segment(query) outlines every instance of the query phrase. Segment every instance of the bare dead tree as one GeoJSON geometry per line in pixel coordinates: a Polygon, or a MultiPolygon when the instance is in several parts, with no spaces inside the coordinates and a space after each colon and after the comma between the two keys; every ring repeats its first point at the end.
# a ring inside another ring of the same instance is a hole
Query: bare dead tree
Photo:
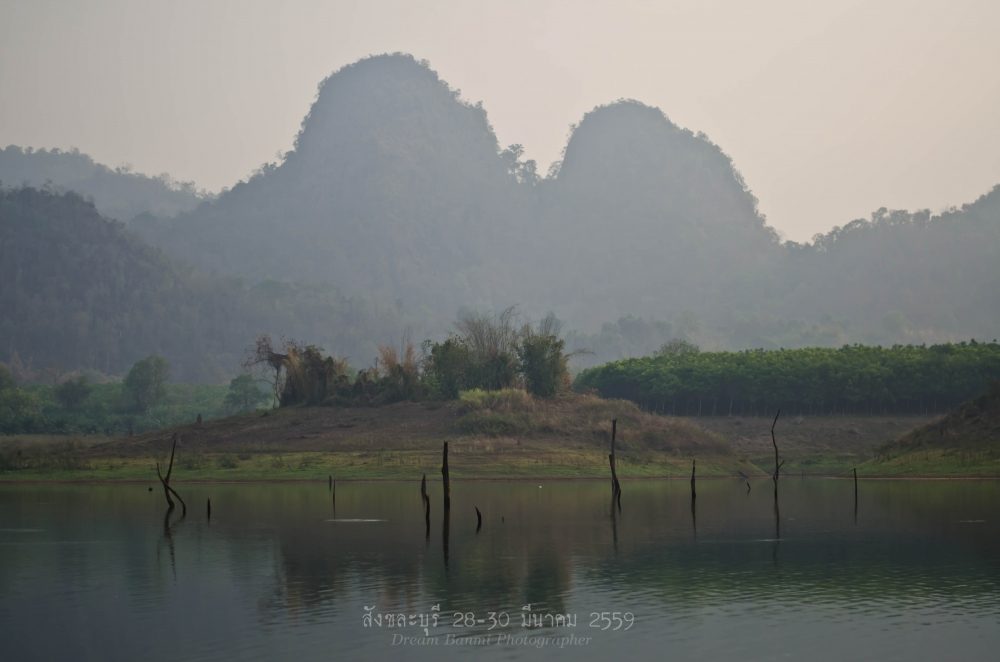
{"type": "Polygon", "coordinates": [[[460,318],[455,324],[456,330],[475,354],[481,356],[492,356],[505,353],[512,354],[516,352],[520,331],[516,306],[511,306],[496,314],[483,314],[469,313],[460,318]]]}
{"type": "Polygon", "coordinates": [[[780,415],[780,409],[778,409],[773,421],[771,428],[771,432],[772,444],[774,449],[775,467],[772,477],[774,485],[774,496],[775,502],[777,502],[778,496],[778,482],[780,475],[780,470],[784,463],[784,459],[779,461],[779,452],[775,436],[775,430],[776,424],[780,415]]]}
{"type": "Polygon", "coordinates": [[[175,432],[172,439],[172,445],[170,458],[168,467],[165,477],[161,472],[159,461],[155,464],[158,477],[163,487],[165,496],[168,506],[168,514],[174,510],[175,504],[171,496],[172,494],[182,504],[182,514],[186,516],[186,504],[177,492],[171,487],[169,483],[172,471],[178,437],[175,432]]]}
{"type": "Polygon", "coordinates": [[[269,334],[261,334],[255,341],[254,346],[249,349],[246,357],[243,362],[242,367],[247,370],[260,366],[266,366],[275,373],[271,380],[273,392],[274,403],[275,407],[280,400],[282,385],[282,371],[287,372],[287,366],[289,358],[288,354],[275,351],[275,346],[269,334]]]}

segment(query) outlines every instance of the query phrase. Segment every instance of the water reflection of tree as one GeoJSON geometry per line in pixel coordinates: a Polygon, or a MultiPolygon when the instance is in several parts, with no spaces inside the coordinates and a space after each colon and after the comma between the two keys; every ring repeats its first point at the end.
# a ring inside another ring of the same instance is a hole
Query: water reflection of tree
{"type": "MultiPolygon", "coordinates": [[[[699,494],[698,544],[693,544],[690,504],[682,490],[666,495],[673,485],[636,486],[627,511],[629,527],[620,530],[617,556],[610,538],[606,489],[566,489],[567,497],[542,498],[539,493],[494,502],[476,495],[484,513],[483,530],[477,535],[473,508],[452,507],[449,568],[444,568],[440,524],[427,544],[419,492],[375,509],[390,520],[382,523],[328,524],[329,509],[322,513],[277,509],[267,517],[275,544],[275,590],[268,600],[266,610],[337,611],[339,602],[363,600],[382,609],[423,611],[438,601],[444,610],[514,609],[527,602],[551,612],[565,611],[569,597],[581,582],[658,595],[675,604],[700,605],[737,596],[747,600],[774,591],[881,592],[912,596],[917,587],[905,585],[905,572],[895,577],[885,574],[886,553],[895,565],[919,568],[941,562],[942,556],[969,557],[970,565],[948,564],[949,576],[939,580],[942,587],[959,579],[980,591],[999,590],[1000,574],[994,571],[982,584],[983,561],[998,544],[996,532],[968,526],[939,550],[920,543],[938,534],[928,528],[928,513],[939,518],[949,504],[931,500],[901,501],[892,490],[881,496],[874,486],[866,487],[866,525],[855,527],[844,507],[851,485],[788,486],[777,522],[770,493],[748,501],[742,483],[708,482],[699,494]],[[840,517],[847,533],[815,539],[803,533],[816,521],[832,521],[840,517]],[[782,584],[775,588],[773,571],[773,540],[781,537],[782,584]],[[850,581],[830,582],[831,569],[850,567],[850,581]],[[865,545],[856,544],[849,536],[864,536],[865,545]],[[506,521],[498,521],[502,502],[506,521]]],[[[342,513],[358,512],[345,495],[342,513]]]]}

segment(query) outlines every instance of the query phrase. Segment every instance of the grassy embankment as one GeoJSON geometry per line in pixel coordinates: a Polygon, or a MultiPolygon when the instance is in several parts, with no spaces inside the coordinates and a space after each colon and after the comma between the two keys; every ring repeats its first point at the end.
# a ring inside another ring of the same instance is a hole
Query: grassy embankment
{"type": "Polygon", "coordinates": [[[174,477],[179,480],[325,479],[329,474],[337,478],[417,478],[425,472],[432,480],[439,476],[442,441],[449,441],[451,475],[456,478],[547,477],[606,477],[610,419],[619,418],[618,464],[623,477],[682,475],[690,471],[690,458],[698,457],[700,474],[733,475],[738,469],[753,474],[757,470],[734,456],[724,439],[688,421],[645,414],[629,402],[574,395],[543,402],[519,393],[496,397],[485,393],[452,403],[402,403],[381,407],[340,408],[336,407],[291,408],[244,415],[125,438],[32,439],[14,437],[0,443],[0,480],[155,480],[154,465],[168,455],[172,431],[180,434],[174,477]]]}
{"type": "MultiPolygon", "coordinates": [[[[782,459],[786,462],[781,472],[786,475],[847,476],[855,466],[860,475],[879,476],[888,474],[879,458],[880,448],[933,419],[927,416],[863,416],[845,415],[813,416],[795,416],[781,415],[776,427],[776,435],[782,459]]],[[[771,417],[731,417],[719,416],[690,419],[727,440],[737,457],[769,472],[773,469],[774,454],[770,433],[771,417]]]]}
{"type": "MultiPolygon", "coordinates": [[[[606,477],[610,418],[619,418],[618,462],[621,478],[689,476],[691,458],[698,458],[698,476],[766,475],[773,463],[769,418],[737,417],[670,418],[643,413],[629,402],[573,395],[549,401],[532,400],[526,396],[479,394],[454,403],[403,403],[377,408],[293,408],[249,414],[125,438],[11,438],[0,442],[0,480],[155,480],[154,465],[168,455],[171,432],[180,433],[175,480],[252,480],[343,479],[439,477],[442,441],[449,441],[451,474],[454,478],[606,477]]],[[[936,423],[930,417],[782,417],[776,431],[787,475],[848,475],[855,465],[861,476],[1000,476],[1000,461],[988,433],[962,448],[906,440],[927,438],[927,434],[909,431],[954,425],[949,416],[936,423]]],[[[948,437],[954,440],[966,433],[957,430],[948,437]]]]}
{"type": "Polygon", "coordinates": [[[995,384],[989,392],[964,404],[950,413],[912,431],[880,449],[881,460],[879,465],[885,475],[907,474],[938,475],[1000,476],[1000,384],[995,384]]]}

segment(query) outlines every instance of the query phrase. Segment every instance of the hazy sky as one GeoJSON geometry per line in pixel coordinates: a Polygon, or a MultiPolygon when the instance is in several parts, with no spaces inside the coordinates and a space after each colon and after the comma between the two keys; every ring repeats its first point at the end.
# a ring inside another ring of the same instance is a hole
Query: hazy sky
{"type": "Polygon", "coordinates": [[[212,190],[231,185],[288,148],[323,76],[372,52],[406,51],[426,60],[469,101],[482,101],[502,144],[522,143],[543,172],[559,156],[571,125],[593,106],[626,96],[660,107],[675,123],[705,133],[731,156],[757,197],[770,223],[788,238],[801,240],[882,207],[938,209],[971,201],[1000,181],[1000,2],[888,0],[882,2],[785,0],[644,2],[621,0],[606,2],[364,0],[360,1],[62,0],[0,0],[0,144],[77,148],[112,166],[127,163],[148,174],[164,172],[212,190]]]}

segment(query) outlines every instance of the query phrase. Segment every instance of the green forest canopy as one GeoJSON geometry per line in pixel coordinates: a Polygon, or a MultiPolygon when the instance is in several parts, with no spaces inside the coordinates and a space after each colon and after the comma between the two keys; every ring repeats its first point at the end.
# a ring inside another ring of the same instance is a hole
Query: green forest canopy
{"type": "Polygon", "coordinates": [[[723,352],[664,352],[654,356],[623,360],[582,371],[574,385],[579,390],[594,389],[604,397],[629,399],[649,410],[680,415],[749,414],[768,415],[779,409],[791,414],[876,413],[923,413],[945,411],[986,391],[992,381],[1000,379],[1000,344],[972,342],[929,346],[895,346],[888,348],[854,345],[837,349],[809,348],[792,350],[723,352]]]}

